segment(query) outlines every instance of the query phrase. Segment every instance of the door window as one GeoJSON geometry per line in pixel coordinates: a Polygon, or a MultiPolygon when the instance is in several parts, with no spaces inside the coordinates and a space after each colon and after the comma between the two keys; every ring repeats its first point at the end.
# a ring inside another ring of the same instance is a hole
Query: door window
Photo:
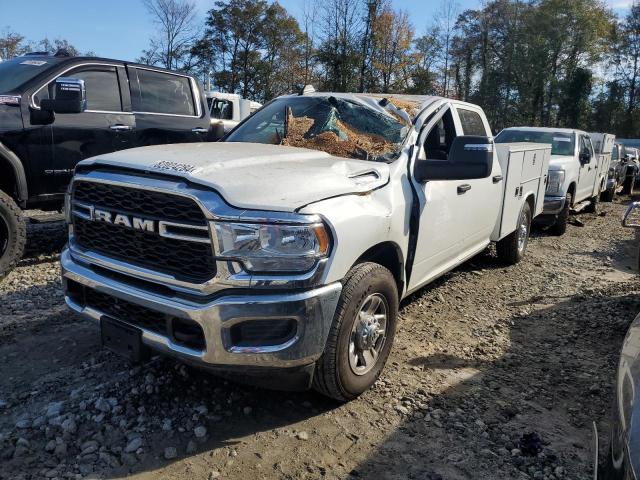
{"type": "Polygon", "coordinates": [[[456,136],[455,126],[451,110],[447,110],[441,118],[437,121],[428,134],[424,144],[424,152],[426,159],[435,160],[448,160],[448,155],[452,144],[456,136]]]}
{"type": "Polygon", "coordinates": [[[612,155],[611,159],[614,160],[614,161],[619,159],[618,150],[618,146],[616,145],[614,145],[612,151],[612,155]]]}
{"type": "Polygon", "coordinates": [[[488,136],[484,123],[480,114],[474,111],[460,108],[457,109],[463,131],[463,135],[484,136],[488,136]]]}
{"type": "Polygon", "coordinates": [[[228,100],[223,99],[211,98],[210,113],[211,117],[216,119],[229,120],[233,120],[233,106],[232,102],[228,100]]]}
{"type": "Polygon", "coordinates": [[[589,156],[593,157],[593,148],[588,136],[582,136],[581,149],[581,153],[591,155],[589,156]]]}
{"type": "MultiPolygon", "coordinates": [[[[83,67],[66,72],[62,76],[84,80],[86,93],[87,105],[87,110],[93,111],[122,112],[122,105],[118,75],[115,67],[105,66],[93,66],[91,67],[83,67]]],[[[38,107],[41,100],[55,97],[55,79],[45,87],[38,91],[34,98],[34,102],[38,107]]]]}
{"type": "Polygon", "coordinates": [[[195,106],[189,78],[160,72],[138,69],[137,74],[140,89],[138,94],[132,95],[132,103],[134,111],[138,112],[151,113],[195,116],[195,106]]]}

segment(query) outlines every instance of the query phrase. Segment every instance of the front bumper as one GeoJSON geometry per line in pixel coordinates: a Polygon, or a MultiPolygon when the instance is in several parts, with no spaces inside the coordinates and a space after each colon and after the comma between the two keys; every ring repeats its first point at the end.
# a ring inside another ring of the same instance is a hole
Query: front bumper
{"type": "Polygon", "coordinates": [[[223,291],[207,300],[186,298],[174,295],[145,282],[134,281],[123,275],[112,275],[108,272],[77,261],[66,248],[61,255],[61,266],[66,301],[70,308],[88,318],[99,322],[103,316],[114,317],[78,298],[70,291],[70,285],[81,285],[83,289],[90,289],[110,298],[116,305],[120,301],[157,313],[159,317],[170,317],[195,322],[201,327],[204,338],[204,349],[195,349],[181,345],[170,332],[162,334],[126,319],[114,318],[141,329],[142,343],[153,350],[176,357],[188,363],[217,370],[243,370],[291,369],[312,365],[323,352],[342,287],[340,282],[304,291],[288,290],[280,293],[250,292],[223,291]],[[278,320],[290,320],[296,324],[295,334],[285,342],[274,345],[244,346],[235,345],[231,329],[242,322],[278,320]]]}
{"type": "Polygon", "coordinates": [[[565,196],[551,196],[545,195],[543,211],[543,215],[556,215],[561,212],[565,205],[565,196]]]}

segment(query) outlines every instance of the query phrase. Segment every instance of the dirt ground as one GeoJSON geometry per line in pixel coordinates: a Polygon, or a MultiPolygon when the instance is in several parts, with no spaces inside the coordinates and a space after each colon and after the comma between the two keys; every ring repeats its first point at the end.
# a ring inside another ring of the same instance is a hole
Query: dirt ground
{"type": "Polygon", "coordinates": [[[531,239],[527,258],[516,267],[504,268],[490,250],[402,302],[399,330],[388,366],[373,389],[350,404],[338,405],[313,393],[274,392],[233,384],[160,357],[135,368],[100,347],[96,326],[67,311],[62,298],[57,254],[46,250],[55,234],[51,228],[32,227],[29,255],[0,286],[0,479],[70,478],[116,479],[128,476],[134,479],[376,479],[591,479],[591,421],[597,421],[601,434],[606,440],[616,362],[625,330],[640,308],[639,285],[630,265],[635,242],[633,232],[620,226],[624,203],[601,204],[601,215],[579,214],[584,226],[571,226],[562,238],[539,232],[531,239]]]}

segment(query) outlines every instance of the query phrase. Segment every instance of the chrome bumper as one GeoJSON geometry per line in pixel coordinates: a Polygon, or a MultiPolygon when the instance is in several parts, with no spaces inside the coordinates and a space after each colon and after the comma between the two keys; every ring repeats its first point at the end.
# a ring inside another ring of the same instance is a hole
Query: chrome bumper
{"type": "Polygon", "coordinates": [[[555,215],[561,212],[564,207],[565,201],[565,196],[545,196],[544,201],[544,205],[542,214],[544,215],[551,214],[555,215]]]}
{"type": "Polygon", "coordinates": [[[206,303],[192,302],[184,298],[163,296],[137,282],[126,283],[126,277],[106,276],[73,258],[69,250],[65,249],[60,257],[66,302],[70,308],[88,318],[99,322],[105,313],[75,301],[68,292],[68,281],[73,281],[85,287],[165,315],[191,320],[199,324],[203,331],[206,346],[204,350],[194,350],[177,344],[168,336],[133,325],[141,330],[143,344],[159,352],[168,354],[190,363],[213,367],[246,367],[289,368],[309,365],[319,358],[324,349],[342,287],[339,282],[310,290],[272,294],[263,292],[235,294],[231,289],[228,295],[219,296],[206,303]],[[241,321],[258,320],[292,319],[296,322],[297,328],[293,337],[283,344],[254,347],[233,346],[229,329],[241,321]]]}

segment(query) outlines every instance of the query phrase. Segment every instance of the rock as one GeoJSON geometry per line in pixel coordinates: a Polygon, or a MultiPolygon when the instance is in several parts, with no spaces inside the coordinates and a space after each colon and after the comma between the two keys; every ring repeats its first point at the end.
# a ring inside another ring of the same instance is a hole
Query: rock
{"type": "Polygon", "coordinates": [[[207,478],[209,480],[215,480],[221,478],[221,476],[220,472],[214,470],[210,472],[207,478]]]}
{"type": "Polygon", "coordinates": [[[97,441],[93,440],[90,440],[83,443],[80,448],[81,450],[81,455],[85,455],[93,453],[97,451],[99,447],[99,445],[97,441]]]}
{"type": "Polygon", "coordinates": [[[196,452],[197,451],[197,447],[196,443],[192,440],[190,440],[187,445],[186,449],[186,453],[188,454],[192,454],[196,452]]]}
{"type": "Polygon", "coordinates": [[[250,415],[252,412],[252,407],[248,406],[247,406],[243,408],[243,411],[244,415],[250,415]]]}
{"type": "Polygon", "coordinates": [[[68,418],[62,422],[61,426],[63,431],[70,434],[75,434],[77,430],[77,427],[75,422],[72,418],[68,418]]]}
{"type": "Polygon", "coordinates": [[[26,439],[22,437],[21,437],[17,440],[16,445],[17,446],[28,448],[30,447],[30,442],[26,439]]]}
{"type": "Polygon", "coordinates": [[[120,466],[120,463],[118,459],[113,455],[107,452],[99,452],[99,459],[110,467],[112,468],[116,468],[120,466]]]}
{"type": "Polygon", "coordinates": [[[299,431],[296,436],[299,440],[303,440],[305,441],[309,439],[309,434],[305,431],[299,431]]]}
{"type": "Polygon", "coordinates": [[[54,440],[50,440],[45,446],[45,451],[50,452],[50,453],[54,451],[56,447],[56,441],[54,440]]]}
{"type": "Polygon", "coordinates": [[[137,451],[142,445],[142,439],[139,437],[135,437],[128,443],[124,449],[125,454],[126,453],[133,453],[137,451]]]}
{"type": "Polygon", "coordinates": [[[16,428],[21,429],[26,429],[30,428],[32,423],[30,420],[26,419],[22,419],[16,422],[16,428]]]}
{"type": "Polygon", "coordinates": [[[49,403],[46,409],[46,415],[48,418],[55,417],[59,416],[62,412],[63,410],[64,402],[63,401],[59,401],[57,402],[53,402],[49,403]]]}
{"type": "Polygon", "coordinates": [[[178,454],[176,447],[166,447],[164,450],[164,458],[168,460],[176,458],[178,454]]]}
{"type": "Polygon", "coordinates": [[[96,400],[96,401],[94,405],[95,408],[99,411],[103,413],[107,413],[111,411],[111,404],[105,399],[101,397],[96,400]]]}
{"type": "Polygon", "coordinates": [[[396,411],[403,415],[409,415],[410,412],[408,408],[402,405],[396,405],[394,408],[396,411]]]}
{"type": "Polygon", "coordinates": [[[203,438],[206,436],[207,432],[206,428],[203,426],[198,426],[194,428],[194,433],[197,438],[203,438]]]}

